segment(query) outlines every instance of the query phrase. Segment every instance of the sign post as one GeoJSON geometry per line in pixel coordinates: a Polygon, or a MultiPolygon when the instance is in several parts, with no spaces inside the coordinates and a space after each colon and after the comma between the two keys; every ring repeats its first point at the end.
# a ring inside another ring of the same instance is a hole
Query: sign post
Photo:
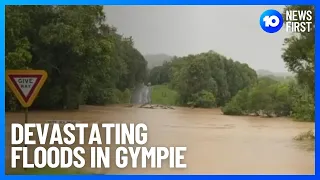
{"type": "Polygon", "coordinates": [[[30,107],[33,103],[39,92],[45,82],[47,78],[47,72],[43,70],[7,70],[6,73],[6,81],[9,87],[12,91],[24,109],[25,117],[25,123],[28,123],[28,107],[30,107]]]}

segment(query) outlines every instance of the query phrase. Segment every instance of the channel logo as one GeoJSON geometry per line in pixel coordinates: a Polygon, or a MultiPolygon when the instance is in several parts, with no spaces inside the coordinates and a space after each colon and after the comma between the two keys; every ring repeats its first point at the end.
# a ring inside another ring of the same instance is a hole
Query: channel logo
{"type": "Polygon", "coordinates": [[[268,33],[275,33],[279,31],[282,28],[283,24],[283,19],[282,14],[275,10],[271,9],[263,12],[260,17],[260,25],[263,30],[268,33]]]}

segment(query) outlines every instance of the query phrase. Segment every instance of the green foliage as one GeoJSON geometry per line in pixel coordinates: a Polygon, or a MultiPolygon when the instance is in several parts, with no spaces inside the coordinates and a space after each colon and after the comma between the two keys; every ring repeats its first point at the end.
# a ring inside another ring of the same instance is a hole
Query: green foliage
{"type": "Polygon", "coordinates": [[[249,93],[247,88],[242,90],[241,90],[231,99],[232,100],[225,105],[227,106],[222,107],[222,110],[224,114],[229,115],[244,115],[246,111],[247,113],[248,111],[249,104],[248,99],[249,93]]]}
{"type": "Polygon", "coordinates": [[[315,25],[315,15],[314,6],[287,6],[284,11],[287,10],[309,10],[313,11],[312,27],[311,32],[303,32],[294,34],[290,37],[285,40],[285,45],[284,52],[282,56],[289,70],[295,73],[299,84],[299,86],[291,86],[291,93],[293,97],[292,108],[292,116],[298,120],[307,121],[314,121],[314,88],[315,80],[314,82],[315,60],[314,62],[315,54],[315,33],[314,29],[315,25]]]}
{"type": "Polygon", "coordinates": [[[287,86],[271,79],[271,78],[264,77],[260,78],[257,84],[247,89],[238,92],[232,99],[222,110],[224,114],[231,115],[250,115],[248,114],[261,115],[271,116],[275,115],[277,116],[284,115],[289,115],[290,113],[287,106],[288,104],[289,95],[287,86]]]}
{"type": "Polygon", "coordinates": [[[236,62],[210,50],[209,52],[195,55],[191,55],[184,57],[173,57],[170,62],[166,62],[161,66],[153,68],[150,72],[150,81],[155,84],[169,83],[170,88],[175,90],[179,93],[178,103],[182,105],[187,105],[203,107],[208,105],[202,105],[196,102],[194,96],[204,90],[210,93],[215,99],[213,104],[209,106],[222,106],[232,98],[238,91],[251,85],[257,81],[257,73],[247,65],[236,62]]]}
{"type": "Polygon", "coordinates": [[[258,83],[251,87],[240,91],[225,105],[222,109],[223,113],[227,115],[258,115],[271,117],[276,116],[291,116],[299,120],[306,121],[314,121],[314,104],[312,94],[309,92],[307,87],[299,85],[296,81],[286,82],[279,82],[265,77],[259,79],[258,83]]]}
{"type": "Polygon", "coordinates": [[[115,103],[119,103],[123,104],[130,103],[131,95],[131,93],[129,89],[127,89],[124,91],[123,92],[118,89],[114,89],[113,91],[114,93],[112,97],[113,97],[113,100],[111,102],[115,103]]]}
{"type": "MultiPolygon", "coordinates": [[[[77,109],[80,104],[87,104],[100,105],[125,102],[128,103],[128,91],[125,89],[132,89],[136,83],[145,81],[146,77],[146,67],[147,63],[139,51],[134,48],[133,38],[129,37],[124,37],[118,34],[115,28],[105,23],[105,15],[103,11],[103,6],[6,6],[6,38],[5,51],[6,69],[45,69],[48,73],[48,79],[35,102],[32,108],[57,109],[77,109]]],[[[6,87],[6,110],[12,110],[16,109],[16,103],[13,99],[10,90],[6,87]]]]}
{"type": "Polygon", "coordinates": [[[313,11],[313,26],[310,32],[303,32],[294,34],[290,37],[285,39],[285,45],[284,52],[282,56],[289,70],[297,74],[297,78],[300,84],[306,84],[310,91],[314,94],[314,62],[315,54],[314,56],[315,36],[314,25],[315,15],[314,6],[288,6],[284,9],[284,13],[287,10],[309,10],[313,11]]]}
{"type": "Polygon", "coordinates": [[[164,62],[162,66],[157,66],[151,69],[149,73],[149,82],[152,84],[156,84],[154,85],[167,83],[171,80],[169,78],[170,64],[168,62],[164,62]]]}
{"type": "Polygon", "coordinates": [[[222,107],[222,110],[225,115],[243,115],[243,111],[244,111],[241,107],[241,102],[239,102],[235,100],[231,100],[226,106],[222,107]]]}
{"type": "Polygon", "coordinates": [[[310,91],[308,87],[304,86],[296,86],[292,85],[290,89],[290,93],[292,96],[292,118],[293,116],[296,120],[305,121],[314,121],[314,107],[315,109],[314,101],[314,97],[312,93],[310,91]]]}
{"type": "Polygon", "coordinates": [[[112,88],[108,88],[106,89],[96,89],[88,98],[86,102],[86,104],[91,105],[100,105],[113,104],[126,103],[130,103],[131,93],[129,89],[127,89],[124,91],[123,92],[118,89],[112,88]]]}
{"type": "Polygon", "coordinates": [[[131,97],[131,91],[129,89],[125,89],[125,90],[122,94],[122,100],[120,100],[124,103],[130,103],[131,97]]]}
{"type": "Polygon", "coordinates": [[[192,93],[191,99],[192,100],[187,103],[195,107],[200,107],[207,108],[214,107],[216,104],[216,100],[212,92],[209,92],[205,90],[203,90],[197,93],[193,94],[192,93]]]}

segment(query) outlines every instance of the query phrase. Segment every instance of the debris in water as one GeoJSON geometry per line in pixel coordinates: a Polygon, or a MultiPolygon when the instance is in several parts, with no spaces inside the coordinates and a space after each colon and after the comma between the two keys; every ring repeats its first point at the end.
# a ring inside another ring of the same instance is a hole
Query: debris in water
{"type": "Polygon", "coordinates": [[[308,130],[310,131],[304,132],[294,137],[294,140],[302,141],[303,140],[308,140],[308,139],[310,140],[315,139],[315,131],[313,130],[308,130]]]}
{"type": "Polygon", "coordinates": [[[133,107],[135,105],[133,104],[127,104],[129,105],[125,105],[125,107],[133,107]]]}
{"type": "Polygon", "coordinates": [[[168,109],[175,109],[171,106],[163,105],[158,105],[146,104],[142,104],[139,108],[156,109],[154,108],[168,109]]]}

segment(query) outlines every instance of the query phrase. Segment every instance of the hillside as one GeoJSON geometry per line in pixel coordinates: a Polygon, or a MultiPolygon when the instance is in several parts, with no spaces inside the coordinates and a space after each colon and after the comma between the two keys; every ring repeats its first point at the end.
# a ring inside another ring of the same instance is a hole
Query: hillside
{"type": "Polygon", "coordinates": [[[282,77],[286,77],[290,76],[289,77],[293,76],[293,74],[289,72],[272,72],[268,70],[261,69],[256,71],[259,77],[260,76],[271,76],[282,77]]]}
{"type": "Polygon", "coordinates": [[[150,69],[156,66],[160,66],[162,65],[164,61],[169,61],[173,58],[171,56],[164,54],[148,54],[150,55],[145,55],[144,57],[145,59],[148,63],[148,68],[150,69]]]}

